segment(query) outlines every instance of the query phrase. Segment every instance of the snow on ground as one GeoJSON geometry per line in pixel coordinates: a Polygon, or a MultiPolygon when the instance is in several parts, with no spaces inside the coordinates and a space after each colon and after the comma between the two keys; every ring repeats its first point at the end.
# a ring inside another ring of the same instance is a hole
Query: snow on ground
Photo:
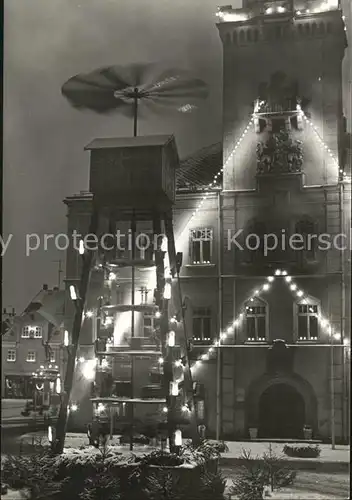
{"type": "MultiPolygon", "coordinates": [[[[250,451],[252,458],[261,457],[264,453],[268,451],[270,443],[266,442],[255,442],[249,441],[247,442],[226,442],[226,443],[230,451],[221,455],[225,458],[238,458],[242,455],[242,450],[250,451]]],[[[342,445],[336,446],[336,450],[332,450],[331,445],[327,444],[319,444],[321,451],[319,458],[304,458],[304,460],[312,461],[333,462],[349,462],[349,446],[342,445]]],[[[291,460],[303,460],[299,457],[288,457],[283,454],[283,449],[286,443],[283,442],[281,443],[271,443],[273,453],[279,455],[291,460]]],[[[287,443],[289,445],[296,445],[299,443],[287,443]]],[[[307,443],[300,443],[303,444],[307,443]]]]}
{"type": "MultiPolygon", "coordinates": [[[[225,459],[240,458],[243,450],[250,451],[252,458],[260,457],[266,452],[268,452],[270,443],[266,442],[257,442],[248,441],[244,442],[225,442],[230,450],[222,455],[225,459]]],[[[336,450],[332,450],[331,445],[327,444],[319,444],[321,451],[320,457],[316,458],[304,458],[304,460],[315,462],[315,461],[328,462],[336,462],[349,463],[350,459],[350,453],[349,446],[341,445],[336,446],[336,450]]],[[[65,447],[77,448],[88,444],[88,439],[86,435],[82,433],[67,433],[65,447]]],[[[22,440],[27,443],[31,444],[34,436],[42,436],[43,439],[42,444],[48,444],[47,435],[46,431],[34,433],[25,434],[16,439],[19,441],[22,440]]],[[[279,455],[292,461],[298,461],[303,459],[296,457],[287,457],[283,452],[284,442],[280,443],[271,443],[273,453],[279,455]]],[[[146,453],[153,448],[149,446],[134,445],[136,452],[140,450],[141,452],[146,453]]],[[[114,436],[112,440],[107,441],[109,445],[119,446],[119,436],[114,436]]],[[[128,449],[128,444],[120,448],[123,449],[128,449]]],[[[291,442],[286,444],[292,445],[291,442]]]]}

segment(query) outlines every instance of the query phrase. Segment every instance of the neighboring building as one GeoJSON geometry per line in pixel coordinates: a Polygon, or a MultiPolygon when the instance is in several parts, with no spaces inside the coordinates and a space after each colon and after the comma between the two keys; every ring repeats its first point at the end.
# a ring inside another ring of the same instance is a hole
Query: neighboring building
{"type": "Polygon", "coordinates": [[[55,288],[51,290],[45,285],[36,297],[28,306],[22,315],[16,316],[14,312],[3,311],[2,326],[2,382],[1,393],[3,399],[29,399],[33,397],[33,390],[32,373],[48,362],[60,367],[60,371],[63,372],[63,333],[62,326],[64,315],[64,299],[65,291],[55,288]]]}
{"type": "MultiPolygon", "coordinates": [[[[220,8],[218,28],[223,45],[223,143],[206,148],[183,161],[177,173],[177,198],[174,210],[174,223],[178,251],[183,251],[181,283],[186,306],[187,331],[193,338],[192,358],[205,354],[222,333],[230,331],[223,340],[218,364],[215,356],[201,362],[194,372],[194,377],[201,385],[204,419],[208,434],[230,439],[248,437],[250,428],[262,438],[303,438],[303,426],[311,426],[314,438],[331,439],[332,418],[337,439],[346,442],[349,436],[350,253],[333,248],[321,250],[315,237],[309,246],[310,234],[327,234],[339,244],[350,241],[351,157],[342,109],[341,66],[346,46],[343,17],[337,2],[322,3],[314,0],[274,1],[246,0],[242,9],[220,8]],[[282,242],[282,235],[302,234],[303,250],[278,249],[264,254],[265,235],[272,233],[282,242]],[[332,336],[326,328],[326,320],[332,326],[332,336]],[[232,237],[242,229],[235,244],[232,237]]],[[[88,191],[66,199],[69,231],[88,232],[92,196],[88,191]]],[[[79,281],[82,258],[76,250],[68,249],[66,286],[79,281]]],[[[92,356],[98,328],[86,318],[83,325],[80,350],[92,356]]],[[[96,309],[96,290],[103,284],[95,282],[86,308],[96,309]]],[[[73,304],[67,307],[67,330],[72,326],[73,304]]]]}

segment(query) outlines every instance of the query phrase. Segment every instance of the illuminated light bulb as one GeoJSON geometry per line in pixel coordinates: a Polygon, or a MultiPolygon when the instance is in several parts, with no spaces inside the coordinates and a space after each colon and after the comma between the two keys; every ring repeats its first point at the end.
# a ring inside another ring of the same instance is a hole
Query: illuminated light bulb
{"type": "Polygon", "coordinates": [[[277,10],[278,10],[279,13],[281,13],[285,12],[286,9],[284,8],[285,7],[279,6],[277,10]]]}
{"type": "Polygon", "coordinates": [[[161,357],[159,357],[158,362],[159,364],[163,364],[164,363],[164,359],[161,357]]]}
{"type": "Polygon", "coordinates": [[[112,324],[113,320],[111,317],[106,317],[105,322],[105,326],[108,326],[112,324]]]}
{"type": "Polygon", "coordinates": [[[270,7],[266,9],[265,12],[267,14],[271,14],[273,12],[273,8],[270,8],[270,7]]]}
{"type": "Polygon", "coordinates": [[[208,350],[209,354],[210,353],[214,351],[213,347],[210,347],[208,350]]]}
{"type": "Polygon", "coordinates": [[[59,394],[61,393],[61,380],[59,376],[56,381],[56,393],[59,394]]]}
{"type": "Polygon", "coordinates": [[[183,405],[182,407],[182,411],[184,412],[188,412],[189,410],[188,406],[187,405],[183,405]]]}
{"type": "Polygon", "coordinates": [[[259,294],[259,290],[255,290],[254,293],[254,295],[258,295],[259,294]]]}
{"type": "Polygon", "coordinates": [[[70,296],[73,301],[77,300],[78,299],[75,287],[74,285],[70,285],[69,289],[70,291],[70,296]]]}
{"type": "Polygon", "coordinates": [[[220,343],[218,340],[214,342],[214,346],[217,347],[218,347],[220,343]]]}
{"type": "Polygon", "coordinates": [[[290,288],[292,291],[296,290],[297,286],[298,285],[292,284],[291,283],[290,288]]]}
{"type": "Polygon", "coordinates": [[[291,283],[292,279],[290,276],[286,276],[285,279],[285,281],[289,283],[290,281],[291,283]]]}
{"type": "Polygon", "coordinates": [[[287,271],[283,270],[285,271],[281,271],[283,272],[281,273],[283,276],[287,276],[288,272],[287,274],[287,271]]]}
{"type": "Polygon", "coordinates": [[[281,270],[277,269],[275,272],[276,277],[277,276],[281,275],[281,270]]]}
{"type": "Polygon", "coordinates": [[[170,382],[170,395],[174,396],[178,396],[179,392],[178,382],[170,382]]]}
{"type": "Polygon", "coordinates": [[[202,360],[207,360],[208,358],[207,354],[203,354],[201,357],[202,360]]]}
{"type": "Polygon", "coordinates": [[[86,317],[89,318],[91,318],[93,316],[93,312],[91,311],[87,311],[86,313],[86,317]]]}
{"type": "Polygon", "coordinates": [[[171,285],[170,283],[166,283],[165,285],[164,292],[164,299],[168,300],[171,299],[171,285]]]}
{"type": "Polygon", "coordinates": [[[85,251],[84,242],[85,241],[81,240],[79,242],[79,254],[82,255],[83,255],[85,251]]]}
{"type": "Polygon", "coordinates": [[[176,367],[181,367],[182,365],[182,361],[180,360],[176,360],[174,364],[175,364],[176,367]]]}
{"type": "Polygon", "coordinates": [[[303,297],[303,291],[299,290],[297,292],[297,296],[301,297],[302,295],[303,297]]]}
{"type": "Polygon", "coordinates": [[[335,333],[333,336],[335,340],[340,340],[341,338],[341,334],[339,333],[335,333]]]}
{"type": "Polygon", "coordinates": [[[155,318],[157,318],[157,319],[161,317],[161,314],[158,310],[155,314],[155,318]]]}
{"type": "Polygon", "coordinates": [[[109,365],[108,361],[105,359],[103,359],[101,363],[102,368],[107,368],[109,365]]]}
{"type": "Polygon", "coordinates": [[[228,327],[227,330],[227,331],[229,334],[233,332],[233,328],[232,327],[228,327]]]}
{"type": "Polygon", "coordinates": [[[69,344],[69,334],[67,330],[65,330],[64,335],[64,346],[66,346],[66,348],[69,344]]]}
{"type": "Polygon", "coordinates": [[[165,413],[169,412],[168,411],[168,408],[167,407],[163,407],[162,411],[165,413]]]}
{"type": "Polygon", "coordinates": [[[170,331],[168,335],[168,346],[170,347],[174,347],[175,345],[175,333],[174,331],[170,331]]]}
{"type": "Polygon", "coordinates": [[[233,327],[237,327],[239,323],[238,319],[237,321],[236,319],[233,323],[233,327]]]}
{"type": "Polygon", "coordinates": [[[343,340],[344,347],[345,346],[349,346],[350,344],[350,340],[346,338],[343,340]]]}
{"type": "Polygon", "coordinates": [[[227,334],[225,333],[221,333],[220,335],[220,339],[223,340],[225,340],[227,336],[227,334]]]}
{"type": "Polygon", "coordinates": [[[297,15],[301,15],[301,11],[298,10],[296,13],[297,15]]]}
{"type": "Polygon", "coordinates": [[[273,282],[275,278],[272,276],[268,276],[267,279],[269,282],[273,282]]]}
{"type": "Polygon", "coordinates": [[[85,358],[83,357],[79,357],[79,362],[83,363],[85,360],[85,358]]]}
{"type": "Polygon", "coordinates": [[[175,446],[182,446],[182,431],[180,430],[176,430],[174,440],[175,446]]]}
{"type": "Polygon", "coordinates": [[[264,292],[265,291],[269,290],[270,286],[269,284],[264,284],[263,287],[264,292]]]}
{"type": "Polygon", "coordinates": [[[52,443],[53,439],[53,435],[52,428],[50,425],[48,428],[48,439],[49,443],[52,443]]]}
{"type": "Polygon", "coordinates": [[[74,412],[78,410],[78,408],[77,404],[72,404],[70,409],[71,409],[72,412],[74,412]]]}

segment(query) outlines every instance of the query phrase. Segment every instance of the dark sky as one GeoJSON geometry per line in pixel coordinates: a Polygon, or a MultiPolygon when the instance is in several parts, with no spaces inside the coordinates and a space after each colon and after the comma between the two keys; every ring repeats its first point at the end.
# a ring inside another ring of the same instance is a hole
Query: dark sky
{"type": "MultiPolygon", "coordinates": [[[[64,258],[64,252],[55,251],[52,243],[47,250],[37,250],[27,258],[25,254],[25,233],[58,233],[66,231],[66,207],[61,201],[68,195],[88,187],[88,153],[82,149],[95,137],[132,135],[132,123],[119,115],[104,117],[87,112],[82,113],[72,109],[61,96],[60,87],[70,76],[106,65],[136,62],[158,62],[162,68],[178,67],[192,70],[195,75],[205,80],[210,88],[210,96],[202,108],[193,115],[148,116],[148,121],[141,121],[140,134],[175,133],[180,157],[221,139],[221,44],[215,24],[216,0],[5,0],[4,146],[4,231],[14,235],[3,261],[4,286],[4,306],[14,306],[19,313],[45,282],[54,287],[57,281],[57,264],[52,261],[64,258]]],[[[349,72],[345,63],[344,79],[346,92],[349,72]]],[[[232,4],[235,8],[241,5],[241,0],[233,0],[232,4]]]]}

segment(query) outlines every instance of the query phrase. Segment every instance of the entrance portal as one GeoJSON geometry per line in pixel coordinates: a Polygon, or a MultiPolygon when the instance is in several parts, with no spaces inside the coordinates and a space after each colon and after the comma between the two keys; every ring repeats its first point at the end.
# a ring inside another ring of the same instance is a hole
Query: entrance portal
{"type": "Polygon", "coordinates": [[[303,398],[295,388],[287,384],[275,384],[266,389],[261,395],[259,405],[259,422],[258,437],[263,438],[290,439],[303,439],[303,429],[305,422],[305,404],[303,398]]]}

